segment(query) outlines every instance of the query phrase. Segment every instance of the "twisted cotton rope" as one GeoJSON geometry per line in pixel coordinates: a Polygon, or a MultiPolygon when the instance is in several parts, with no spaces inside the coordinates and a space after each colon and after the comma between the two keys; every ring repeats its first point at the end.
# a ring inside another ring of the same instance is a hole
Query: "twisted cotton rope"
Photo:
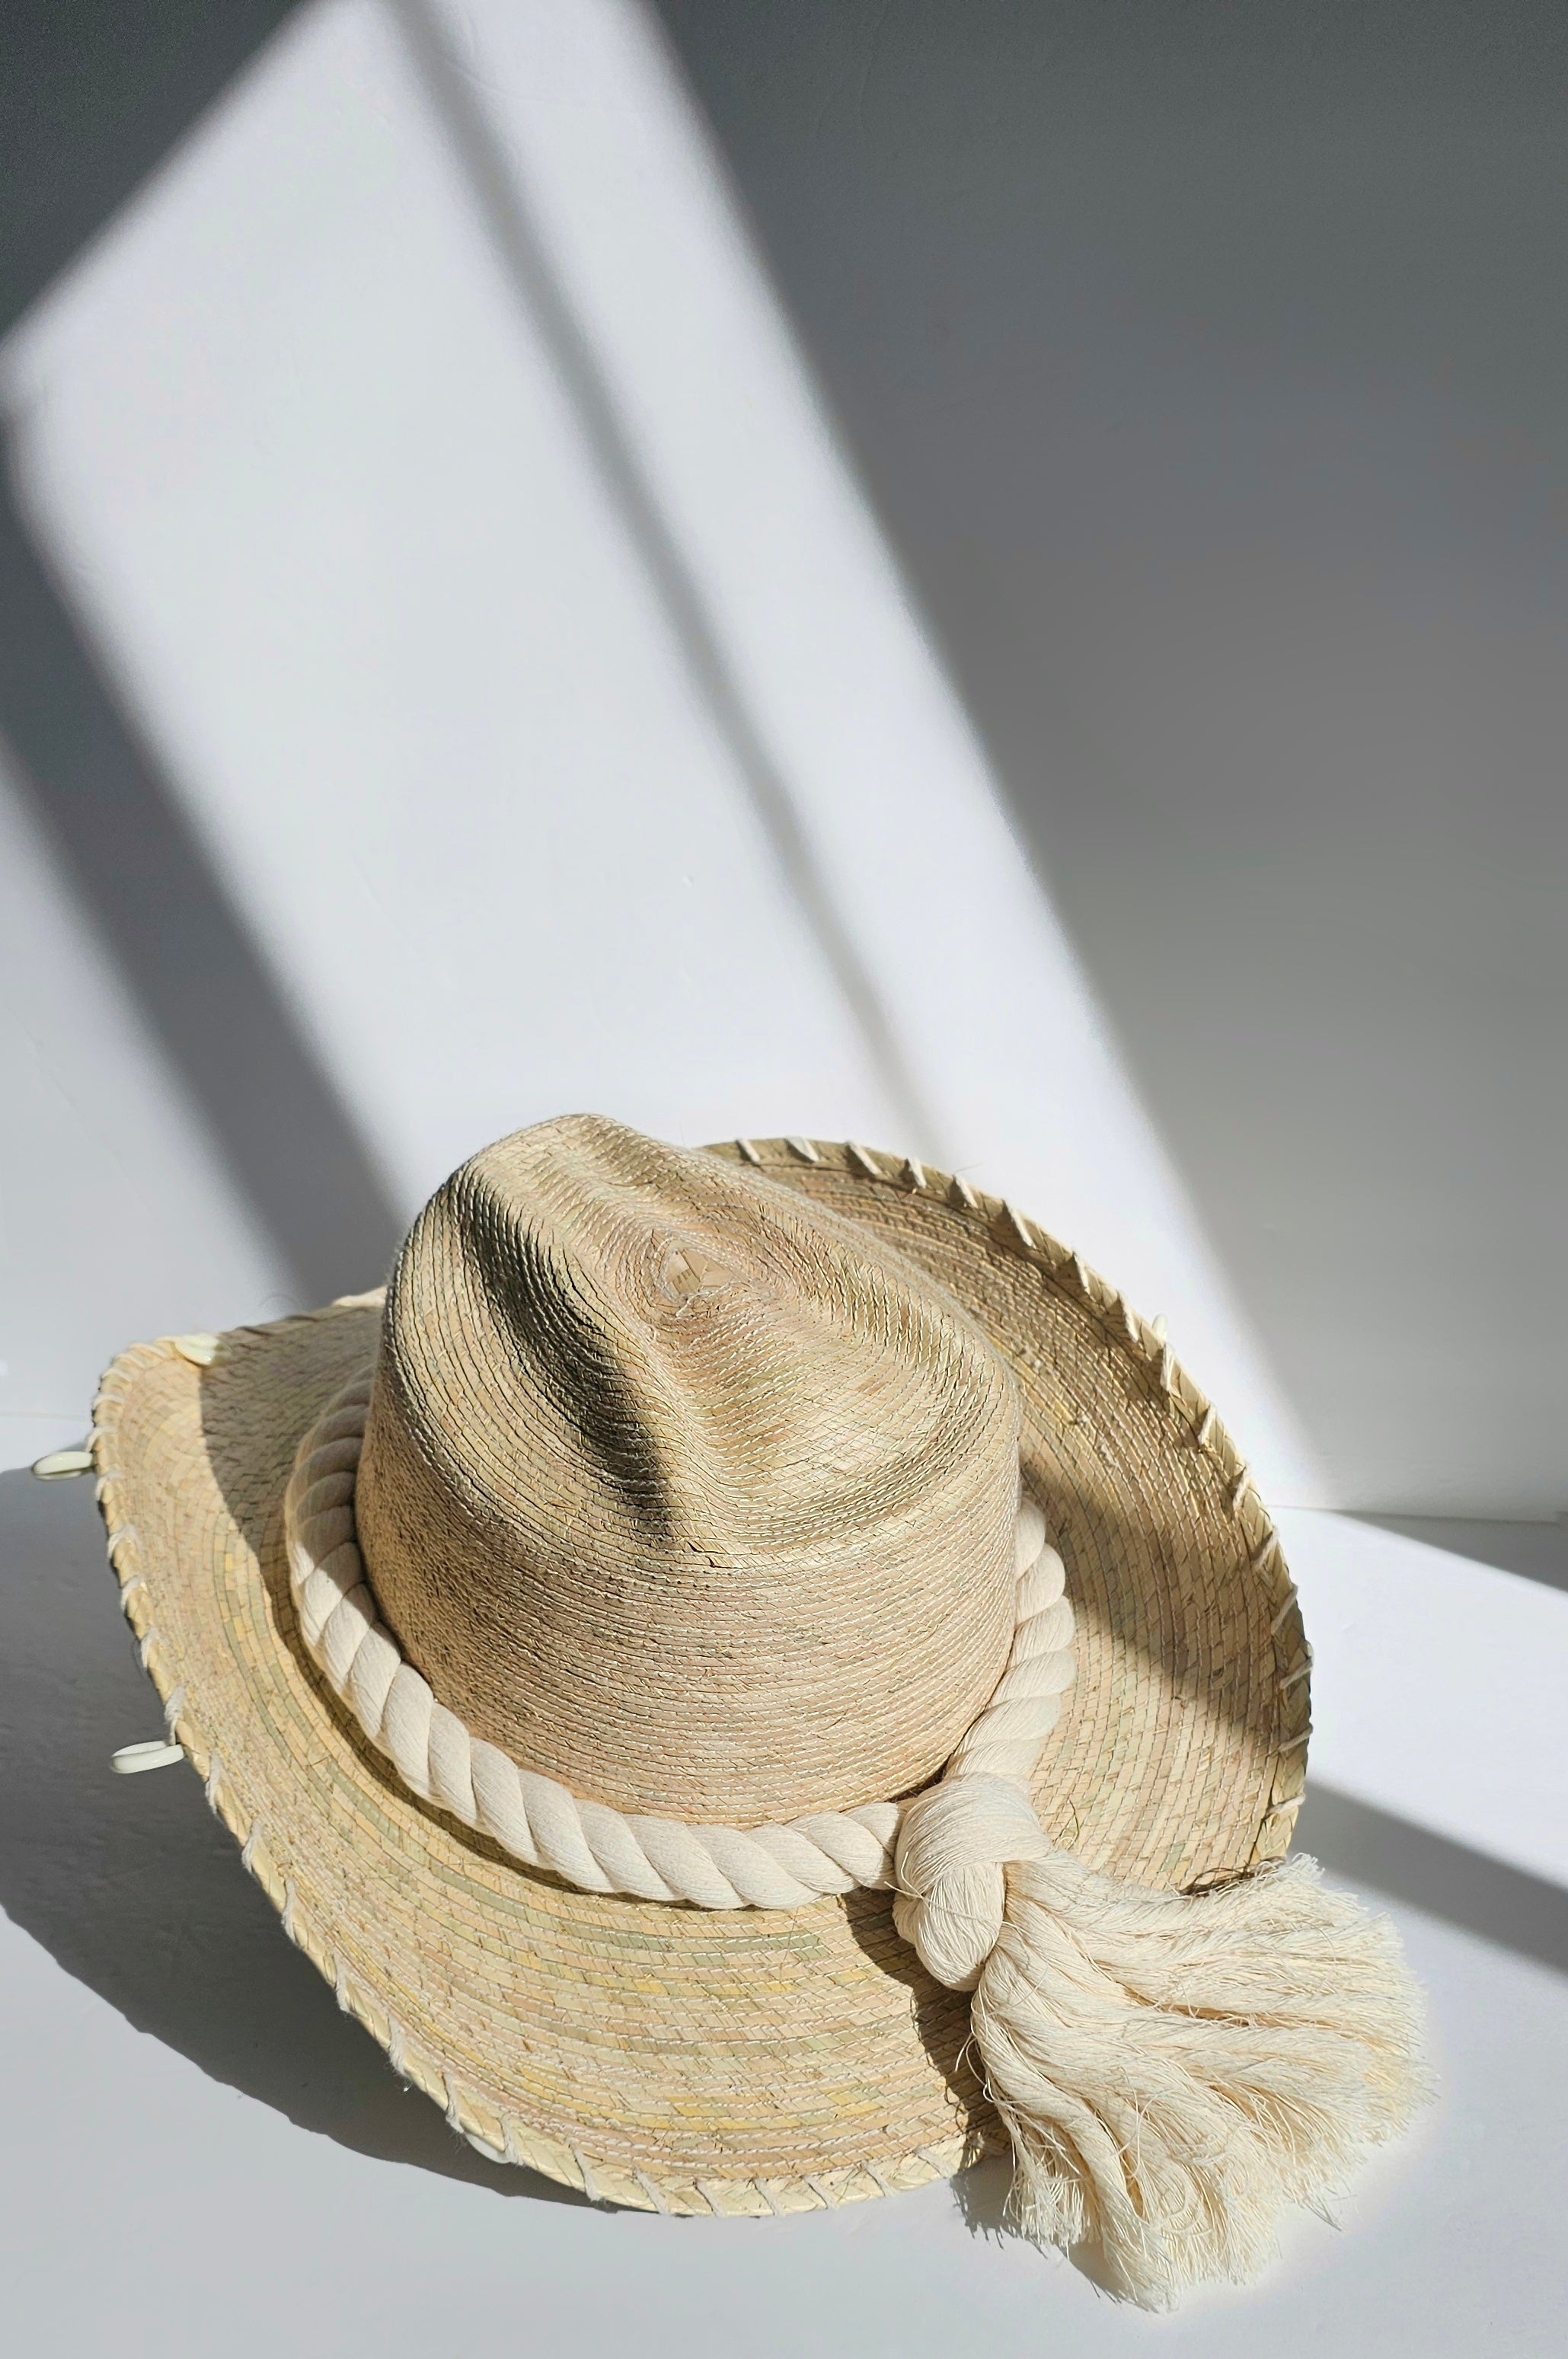
{"type": "Polygon", "coordinates": [[[491,1836],[526,1865],[548,1867],[583,1889],[713,1908],[790,1908],[859,1886],[893,1886],[896,1927],[938,1981],[969,1994],[974,2055],[987,2096],[1008,2130],[1014,2152],[1012,2217],[1040,2243],[1098,2243],[1114,2283],[1151,2307],[1205,2276],[1248,2277],[1267,2256],[1281,2206],[1328,2201],[1362,2155],[1397,2132],[1424,2092],[1420,2001],[1389,1927],[1318,1883],[1312,1863],[1300,1860],[1203,1897],[1123,1885],[1052,1846],[1032,1809],[1029,1779],[1073,1672],[1072,1614],[1040,1512],[1027,1502],[1018,1516],[1018,1614],[1007,1669],[937,1783],[913,1799],[746,1830],[621,1814],[517,1766],[441,1706],[379,1621],[354,1538],[353,1495],[371,1389],[369,1371],[341,1393],[300,1447],[284,1514],[294,1591],[307,1643],[331,1683],[412,1788],[491,1836]]]}
{"type": "Polygon", "coordinates": [[[285,1498],[285,1526],[292,1589],[306,1644],[329,1682],[412,1791],[490,1837],[527,1867],[550,1869],[581,1889],[713,1909],[798,1908],[821,1896],[899,1884],[899,1932],[942,1957],[995,1907],[1000,1927],[1002,1872],[996,1840],[1022,1810],[1034,1825],[1027,1788],[1073,1674],[1073,1619],[1061,1557],[1048,1544],[1040,1511],[1026,1498],[1018,1514],[1016,1625],[1008,1662],[991,1698],[950,1758],[943,1778],[965,1789],[958,1814],[922,1819],[920,1842],[907,1860],[898,1840],[907,1808],[889,1800],[750,1829],[671,1821],[579,1799],[557,1781],[520,1767],[442,1706],[379,1618],[355,1537],[353,1498],[373,1378],[368,1369],[341,1390],[301,1443],[285,1498]],[[942,1872],[960,1820],[974,1824],[966,1862],[942,1872]]]}

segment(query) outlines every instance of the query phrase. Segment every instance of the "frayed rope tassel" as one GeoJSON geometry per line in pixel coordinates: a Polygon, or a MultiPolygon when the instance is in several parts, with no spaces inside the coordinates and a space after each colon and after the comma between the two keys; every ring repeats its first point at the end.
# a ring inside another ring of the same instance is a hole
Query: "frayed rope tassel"
{"type": "Polygon", "coordinates": [[[1315,1863],[1299,1858],[1202,1897],[1141,1889],[1096,1874],[1048,1843],[1025,1788],[1007,1777],[956,1773],[905,1807],[898,1850],[898,1928],[939,1981],[972,1992],[972,2027],[988,2095],[1010,2131],[1016,2162],[1009,2212],[1018,2230],[1040,2244],[1097,2245],[1116,2288],[1145,2308],[1166,2308],[1183,2288],[1207,2278],[1247,2279],[1272,2256],[1278,2213],[1289,2202],[1324,2211],[1367,2153],[1399,2132],[1430,2089],[1421,2052],[1421,2002],[1391,1925],[1321,1884],[1315,1863]]]}

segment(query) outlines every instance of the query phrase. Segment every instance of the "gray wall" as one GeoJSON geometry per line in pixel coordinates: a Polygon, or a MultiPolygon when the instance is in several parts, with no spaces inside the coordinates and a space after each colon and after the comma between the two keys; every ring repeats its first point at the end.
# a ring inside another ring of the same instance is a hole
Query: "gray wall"
{"type": "Polygon", "coordinates": [[[665,0],[662,13],[866,483],[991,754],[1014,814],[1216,1245],[1346,1506],[1544,1518],[1565,1505],[1563,1017],[1568,996],[1564,462],[1568,424],[1563,89],[1568,14],[1546,5],[1426,5],[961,0],[665,0]]]}

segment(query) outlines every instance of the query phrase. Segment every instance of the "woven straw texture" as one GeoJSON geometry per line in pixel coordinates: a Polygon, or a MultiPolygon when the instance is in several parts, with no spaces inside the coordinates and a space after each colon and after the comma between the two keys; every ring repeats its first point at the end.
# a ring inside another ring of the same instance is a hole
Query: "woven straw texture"
{"type": "Polygon", "coordinates": [[[568,1116],[511,1135],[470,1159],[437,1191],[416,1223],[393,1274],[353,1509],[357,1540],[379,1609],[439,1698],[482,1738],[585,1799],[679,1820],[754,1825],[894,1799],[934,1777],[995,1687],[1013,1637],[1018,1413],[1006,1367],[961,1310],[894,1256],[867,1255],[864,1231],[712,1153],[674,1148],[597,1117],[568,1116]]]}
{"type": "MultiPolygon", "coordinates": [[[[134,1347],[108,1371],[95,1409],[93,1456],[122,1601],[170,1723],[289,1932],[405,2073],[482,2147],[620,2203],[676,2212],[766,2212],[860,2199],[948,2173],[995,2139],[996,2125],[964,2063],[968,2002],[929,1979],[893,1930],[888,1895],[863,1891],[793,1911],[714,1914],[583,1894],[525,1869],[408,1791],[364,1738],[308,1658],[295,1620],[282,1543],[281,1504],[297,1443],[330,1397],[375,1352],[379,1313],[367,1302],[228,1334],[204,1367],[171,1341],[134,1347]]],[[[1036,1796],[1046,1832],[1087,1863],[1135,1882],[1194,1889],[1284,1853],[1304,1775],[1308,1655],[1275,1535],[1231,1444],[1160,1339],[1073,1255],[1014,1211],[933,1170],[855,1147],[779,1139],[716,1148],[855,1222],[930,1274],[962,1304],[1010,1364],[1023,1406],[1023,1470],[1065,1560],[1078,1625],[1078,1681],[1041,1760],[1036,1796]]]]}

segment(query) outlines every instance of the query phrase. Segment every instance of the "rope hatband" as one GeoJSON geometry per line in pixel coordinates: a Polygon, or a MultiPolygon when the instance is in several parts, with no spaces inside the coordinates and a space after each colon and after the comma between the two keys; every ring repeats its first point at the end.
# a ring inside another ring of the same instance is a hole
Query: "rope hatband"
{"type": "MultiPolygon", "coordinates": [[[[901,1806],[887,1801],[752,1828],[676,1821],[579,1799],[559,1782],[521,1767],[440,1703],[380,1619],[355,1538],[353,1499],[372,1385],[368,1369],[338,1394],[301,1444],[284,1504],[291,1584],[305,1641],[326,1680],[412,1790],[494,1840],[527,1867],[548,1869],[584,1890],[714,1909],[797,1908],[823,1896],[891,1886],[901,1806]]],[[[954,1753],[944,1775],[1006,1777],[1028,1785],[1073,1677],[1073,1618],[1061,1557],[1048,1546],[1040,1511],[1026,1499],[1018,1515],[1016,1625],[1008,1661],[992,1697],[954,1753]]]]}

